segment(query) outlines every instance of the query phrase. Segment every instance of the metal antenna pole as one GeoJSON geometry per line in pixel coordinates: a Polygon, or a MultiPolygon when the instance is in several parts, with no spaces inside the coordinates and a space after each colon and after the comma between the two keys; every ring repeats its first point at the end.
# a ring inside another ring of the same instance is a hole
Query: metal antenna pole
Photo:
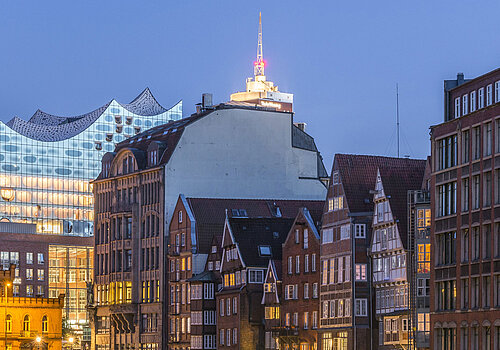
{"type": "Polygon", "coordinates": [[[397,156],[399,159],[400,155],[400,131],[399,112],[399,96],[398,83],[396,83],[397,105],[397,156]]]}
{"type": "Polygon", "coordinates": [[[263,54],[262,33],[262,29],[261,14],[259,11],[259,23],[258,42],[257,55],[257,59],[254,65],[254,75],[257,76],[264,76],[264,65],[263,54]]]}

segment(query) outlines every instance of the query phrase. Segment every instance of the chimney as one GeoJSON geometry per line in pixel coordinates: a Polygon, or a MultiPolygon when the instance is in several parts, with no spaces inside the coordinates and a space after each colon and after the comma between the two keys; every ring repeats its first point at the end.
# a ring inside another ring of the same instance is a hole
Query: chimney
{"type": "Polygon", "coordinates": [[[306,126],[307,124],[303,122],[298,122],[294,124],[302,131],[305,132],[306,130],[306,126]]]}
{"type": "Polygon", "coordinates": [[[465,81],[464,77],[464,73],[457,73],[457,86],[458,86],[464,83],[465,81]]]}
{"type": "Polygon", "coordinates": [[[213,95],[210,93],[203,93],[202,96],[202,108],[205,109],[213,106],[213,95]]]}

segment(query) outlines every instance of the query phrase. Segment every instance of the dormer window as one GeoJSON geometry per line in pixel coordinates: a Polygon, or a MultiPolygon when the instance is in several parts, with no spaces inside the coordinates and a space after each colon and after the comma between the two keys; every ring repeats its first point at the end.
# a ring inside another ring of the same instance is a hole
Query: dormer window
{"type": "Polygon", "coordinates": [[[247,217],[247,213],[245,209],[231,209],[232,217],[247,217]]]}
{"type": "Polygon", "coordinates": [[[259,255],[262,257],[268,257],[272,256],[271,247],[266,245],[262,245],[258,247],[259,249],[259,255]]]}

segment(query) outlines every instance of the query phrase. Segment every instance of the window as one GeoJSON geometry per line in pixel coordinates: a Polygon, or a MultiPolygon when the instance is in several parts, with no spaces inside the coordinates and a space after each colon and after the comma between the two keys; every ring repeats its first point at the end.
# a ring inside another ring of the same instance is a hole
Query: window
{"type": "Polygon", "coordinates": [[[478,109],[484,108],[484,88],[480,88],[478,91],[478,109]]]}
{"type": "Polygon", "coordinates": [[[220,329],[219,337],[220,345],[224,345],[225,331],[224,329],[220,329]]]}
{"type": "Polygon", "coordinates": [[[488,310],[491,305],[490,301],[491,297],[490,289],[491,287],[491,278],[490,276],[487,276],[483,277],[483,284],[481,288],[483,293],[482,295],[483,307],[488,310]]]}
{"type": "Polygon", "coordinates": [[[452,167],[457,165],[457,135],[454,135],[437,140],[437,159],[438,163],[437,165],[437,169],[440,170],[452,167]]]}
{"type": "Polygon", "coordinates": [[[462,96],[462,115],[466,115],[468,112],[468,96],[467,94],[462,96]]]}
{"type": "Polygon", "coordinates": [[[366,273],[367,265],[365,264],[355,264],[356,274],[356,281],[366,281],[366,273]]]}
{"type": "Polygon", "coordinates": [[[481,130],[480,126],[479,126],[472,128],[472,154],[473,160],[476,160],[480,158],[481,152],[480,154],[481,140],[481,130]]]}
{"type": "Polygon", "coordinates": [[[495,103],[499,102],[500,100],[500,81],[496,81],[498,82],[495,82],[495,103]]]}
{"type": "Polygon", "coordinates": [[[437,304],[436,306],[437,310],[455,310],[456,288],[456,279],[451,281],[436,282],[436,300],[437,304]]]}
{"type": "Polygon", "coordinates": [[[288,274],[292,274],[293,272],[293,258],[294,257],[290,256],[288,258],[288,274]]]}
{"type": "Polygon", "coordinates": [[[318,324],[318,313],[317,311],[313,311],[312,324],[312,328],[315,329],[317,328],[318,324]]]}
{"type": "Polygon", "coordinates": [[[263,271],[261,270],[249,270],[249,283],[263,283],[263,271]]]}
{"type": "Polygon", "coordinates": [[[417,248],[418,250],[418,254],[417,259],[418,263],[417,272],[420,273],[429,273],[430,271],[430,244],[418,244],[417,248]]]}
{"type": "Polygon", "coordinates": [[[220,299],[220,308],[219,306],[220,312],[220,316],[224,316],[224,299],[220,299]]]}
{"type": "Polygon", "coordinates": [[[450,215],[456,213],[456,182],[450,182],[450,183],[439,185],[437,189],[438,190],[437,213],[437,217],[450,215]]]}
{"type": "Polygon", "coordinates": [[[309,299],[309,283],[305,283],[304,286],[304,299],[309,299]]]}
{"type": "Polygon", "coordinates": [[[295,229],[295,242],[296,244],[300,243],[300,239],[299,236],[300,232],[299,229],[295,229]]]}
{"type": "Polygon", "coordinates": [[[333,198],[329,198],[328,201],[328,211],[330,212],[334,210],[334,202],[333,198]]]}
{"type": "Polygon", "coordinates": [[[280,319],[280,308],[278,307],[265,307],[265,319],[280,319]]]}
{"type": "Polygon", "coordinates": [[[25,315],[23,321],[23,331],[30,331],[30,319],[29,315],[25,315]]]}
{"type": "Polygon", "coordinates": [[[470,143],[470,130],[466,130],[462,132],[461,146],[462,154],[462,163],[468,163],[470,159],[469,151],[470,143]]]}
{"type": "Polygon", "coordinates": [[[469,279],[467,278],[463,278],[465,279],[461,279],[461,308],[465,310],[467,310],[469,307],[469,279]]]}
{"type": "MultiPolygon", "coordinates": [[[[204,294],[203,298],[207,300],[209,299],[213,299],[214,297],[214,284],[212,283],[204,283],[203,286],[204,290],[204,294]]],[[[193,285],[192,289],[193,288],[196,287],[193,285]]],[[[200,285],[199,287],[201,287],[200,285]]]]}
{"type": "Polygon", "coordinates": [[[207,269],[210,271],[213,271],[213,262],[211,261],[209,261],[207,265],[207,269]]]}
{"type": "Polygon", "coordinates": [[[470,94],[470,111],[471,113],[475,111],[476,109],[476,91],[472,91],[470,94]]]}
{"type": "Polygon", "coordinates": [[[30,269],[26,269],[26,280],[33,280],[33,269],[29,268],[30,269]]]}
{"type": "Polygon", "coordinates": [[[333,185],[338,184],[339,184],[339,173],[340,172],[336,171],[332,173],[332,177],[333,181],[332,182],[333,185]]]}
{"type": "Polygon", "coordinates": [[[455,118],[459,118],[460,116],[460,98],[458,97],[456,98],[455,99],[455,107],[454,114],[455,118]]]}
{"type": "Polygon", "coordinates": [[[345,224],[340,227],[340,238],[341,240],[350,239],[350,235],[351,225],[349,224],[345,224]]]}
{"type": "Polygon", "coordinates": [[[298,285],[286,285],[285,290],[285,299],[288,300],[298,299],[298,285]]]}
{"type": "Polygon", "coordinates": [[[183,221],[183,213],[181,209],[178,213],[178,223],[182,223],[183,221]]]}
{"type": "Polygon", "coordinates": [[[5,332],[8,333],[12,333],[12,316],[9,314],[8,314],[5,319],[6,319],[5,324],[5,332]]]}
{"type": "Polygon", "coordinates": [[[463,179],[462,180],[462,211],[464,211],[464,212],[469,210],[469,178],[465,178],[463,179]]]}
{"type": "Polygon", "coordinates": [[[491,230],[491,226],[489,225],[484,225],[483,228],[482,232],[483,246],[483,259],[490,259],[491,257],[491,250],[492,246],[491,245],[492,241],[491,230]]]}
{"type": "Polygon", "coordinates": [[[227,336],[226,346],[231,346],[231,329],[227,329],[227,334],[226,332],[227,336]]]}
{"type": "Polygon", "coordinates": [[[330,243],[333,242],[333,228],[329,228],[327,229],[323,229],[322,234],[322,244],[330,243]]]}
{"type": "Polygon", "coordinates": [[[48,331],[48,318],[45,314],[42,319],[42,333],[47,333],[48,331]]]}
{"type": "Polygon", "coordinates": [[[341,196],[336,196],[338,197],[334,197],[334,210],[340,210],[344,208],[343,205],[343,197],[341,196]]]}
{"type": "Polygon", "coordinates": [[[480,238],[479,227],[473,227],[472,230],[472,234],[471,239],[472,237],[471,245],[472,261],[478,260],[479,259],[480,251],[480,238]]]}
{"type": "Polygon", "coordinates": [[[44,270],[42,269],[38,269],[37,272],[37,280],[40,281],[44,281],[44,270]]]}
{"type": "Polygon", "coordinates": [[[455,263],[456,241],[456,232],[449,232],[445,233],[436,235],[437,251],[436,250],[437,257],[436,261],[438,265],[442,265],[455,263]]]}
{"type": "Polygon", "coordinates": [[[26,253],[26,264],[33,264],[33,253],[28,253],[30,252],[26,253]]]}
{"type": "Polygon", "coordinates": [[[462,252],[461,253],[461,261],[464,262],[468,262],[469,258],[469,231],[468,229],[464,229],[462,232],[461,247],[462,252]]]}
{"type": "MultiPolygon", "coordinates": [[[[318,298],[318,283],[313,283],[313,288],[312,297],[314,298],[318,298]]],[[[499,279],[500,281],[500,278],[499,279]]]]}
{"type": "Polygon", "coordinates": [[[226,314],[227,316],[231,315],[231,298],[227,298],[226,301],[226,314]]]}
{"type": "Polygon", "coordinates": [[[271,252],[271,247],[269,246],[259,246],[259,255],[263,257],[270,257],[272,255],[271,252]]]}
{"type": "Polygon", "coordinates": [[[358,316],[367,316],[367,299],[356,299],[355,302],[355,315],[358,316]]]}
{"type": "Polygon", "coordinates": [[[233,344],[237,344],[237,328],[233,328],[233,344]]]}
{"type": "Polygon", "coordinates": [[[296,274],[300,274],[300,256],[297,255],[295,261],[296,259],[295,268],[295,272],[296,274]]]}
{"type": "Polygon", "coordinates": [[[304,249],[308,249],[308,229],[304,229],[303,236],[304,234],[303,243],[303,247],[304,249]]]}
{"type": "Polygon", "coordinates": [[[304,272],[307,273],[309,272],[309,256],[307,253],[304,258],[304,272]]]}
{"type": "Polygon", "coordinates": [[[290,321],[291,321],[290,317],[290,313],[286,313],[285,318],[285,326],[288,327],[290,326],[290,321]]]}
{"type": "Polygon", "coordinates": [[[298,314],[296,311],[293,315],[293,326],[298,327],[298,314]]]}
{"type": "Polygon", "coordinates": [[[427,278],[418,278],[417,281],[417,296],[429,296],[430,290],[430,280],[427,278]]]}
{"type": "Polygon", "coordinates": [[[484,146],[483,155],[487,156],[491,155],[492,151],[492,123],[490,122],[484,125],[484,133],[483,148],[484,146]]]}
{"type": "Polygon", "coordinates": [[[472,177],[472,209],[478,209],[480,206],[480,177],[481,176],[477,175],[472,177]]]}
{"type": "MultiPolygon", "coordinates": [[[[316,271],[316,254],[312,254],[311,259],[311,271],[314,272],[316,271]]],[[[500,255],[500,252],[499,253],[500,255]]]]}
{"type": "Polygon", "coordinates": [[[492,84],[488,84],[486,88],[486,106],[490,106],[492,103],[492,84]]]}
{"type": "Polygon", "coordinates": [[[495,257],[500,257],[500,223],[496,223],[495,225],[494,238],[494,242],[493,240],[494,246],[495,257]]]}
{"type": "Polygon", "coordinates": [[[366,224],[355,224],[355,238],[365,238],[366,236],[366,224]]]}

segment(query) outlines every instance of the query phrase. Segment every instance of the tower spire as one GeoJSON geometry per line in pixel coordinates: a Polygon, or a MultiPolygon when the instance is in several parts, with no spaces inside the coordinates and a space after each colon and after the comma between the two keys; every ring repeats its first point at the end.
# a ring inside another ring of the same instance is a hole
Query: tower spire
{"type": "Polygon", "coordinates": [[[262,34],[262,27],[261,16],[261,12],[259,12],[259,25],[258,38],[257,59],[254,63],[254,74],[256,77],[259,76],[264,76],[264,68],[265,64],[263,59],[263,55],[262,34]]]}

